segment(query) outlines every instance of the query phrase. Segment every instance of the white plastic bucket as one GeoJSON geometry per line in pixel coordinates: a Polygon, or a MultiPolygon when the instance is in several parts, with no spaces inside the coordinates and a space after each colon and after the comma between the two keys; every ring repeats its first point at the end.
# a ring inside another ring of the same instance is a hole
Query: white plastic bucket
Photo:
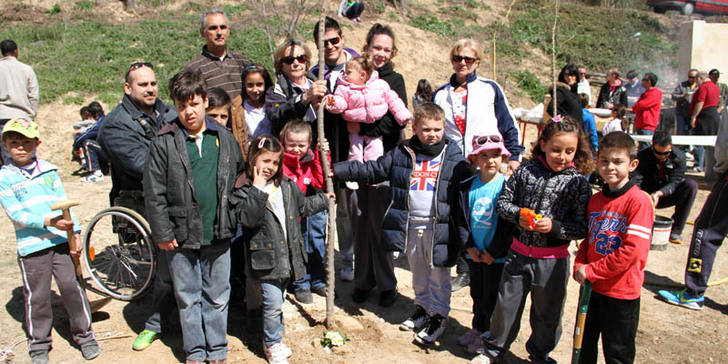
{"type": "Polygon", "coordinates": [[[652,232],[651,250],[666,250],[669,242],[670,234],[673,220],[669,218],[661,216],[655,216],[655,219],[652,232]]]}

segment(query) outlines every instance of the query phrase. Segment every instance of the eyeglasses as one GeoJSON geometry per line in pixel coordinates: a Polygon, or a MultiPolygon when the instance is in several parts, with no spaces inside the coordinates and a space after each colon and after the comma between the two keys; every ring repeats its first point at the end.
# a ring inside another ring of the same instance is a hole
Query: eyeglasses
{"type": "Polygon", "coordinates": [[[693,79],[697,78],[697,76],[688,76],[688,79],[693,79]]]}
{"type": "Polygon", "coordinates": [[[222,30],[224,30],[228,28],[228,26],[223,24],[221,25],[209,25],[207,28],[207,30],[211,31],[215,31],[219,29],[222,30]]]}
{"type": "Polygon", "coordinates": [[[672,151],[672,149],[662,152],[657,151],[654,147],[652,149],[654,153],[661,156],[665,156],[669,155],[672,151]]]}
{"type": "Polygon", "coordinates": [[[338,45],[341,39],[340,37],[334,37],[336,38],[324,39],[323,42],[325,47],[329,46],[329,45],[333,46],[338,45]]]}
{"type": "Polygon", "coordinates": [[[477,59],[477,58],[470,57],[466,56],[454,55],[452,57],[452,61],[455,63],[460,63],[464,60],[467,65],[470,65],[474,63],[477,59]]]}
{"type": "Polygon", "coordinates": [[[473,146],[478,147],[476,146],[481,146],[489,142],[496,143],[498,143],[502,141],[502,139],[500,135],[491,135],[487,136],[482,136],[478,137],[473,140],[473,146]]]}
{"type": "Polygon", "coordinates": [[[289,65],[293,64],[294,61],[298,61],[300,63],[306,63],[307,59],[306,55],[300,55],[296,57],[290,56],[289,56],[282,58],[282,62],[289,65]]]}

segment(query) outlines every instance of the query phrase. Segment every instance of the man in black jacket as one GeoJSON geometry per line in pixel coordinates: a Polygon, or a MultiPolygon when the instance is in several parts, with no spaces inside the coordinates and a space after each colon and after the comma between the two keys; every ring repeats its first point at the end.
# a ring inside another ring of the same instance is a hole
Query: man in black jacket
{"type": "MultiPolygon", "coordinates": [[[[176,118],[178,113],[170,106],[164,103],[158,98],[158,88],[153,66],[149,63],[138,62],[131,65],[126,74],[122,101],[105,119],[98,132],[97,140],[111,164],[112,188],[110,194],[111,204],[129,207],[146,216],[143,205],[142,188],[142,177],[150,145],[161,126],[176,118]]],[[[145,329],[134,342],[133,349],[144,350],[162,331],[162,317],[168,317],[174,308],[174,297],[172,293],[172,285],[167,266],[165,253],[160,252],[153,290],[152,311],[145,324],[145,329]]]]}
{"type": "Polygon", "coordinates": [[[670,135],[666,132],[654,132],[651,148],[646,148],[638,153],[639,165],[631,177],[633,182],[650,195],[656,208],[663,208],[675,205],[675,211],[672,216],[673,222],[670,238],[671,242],[678,244],[682,243],[681,235],[698,190],[698,185],[696,181],[685,177],[686,163],[684,153],[678,148],[673,148],[670,135]]]}

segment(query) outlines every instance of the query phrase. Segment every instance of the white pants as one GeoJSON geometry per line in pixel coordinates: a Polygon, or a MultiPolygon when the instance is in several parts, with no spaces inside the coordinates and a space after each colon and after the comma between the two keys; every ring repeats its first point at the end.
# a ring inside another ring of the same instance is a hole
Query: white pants
{"type": "Polygon", "coordinates": [[[433,236],[433,229],[423,229],[421,225],[419,228],[409,228],[406,252],[412,274],[412,283],[415,294],[415,303],[425,309],[429,316],[439,314],[444,317],[448,317],[450,309],[451,287],[450,268],[436,267],[432,266],[433,236]]]}

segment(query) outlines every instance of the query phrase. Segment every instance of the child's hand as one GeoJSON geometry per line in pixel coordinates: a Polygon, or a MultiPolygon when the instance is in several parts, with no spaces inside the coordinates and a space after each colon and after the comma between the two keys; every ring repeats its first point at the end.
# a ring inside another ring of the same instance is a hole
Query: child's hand
{"type": "Polygon", "coordinates": [[[253,169],[253,184],[256,185],[265,186],[267,182],[267,181],[264,176],[262,171],[262,167],[255,166],[253,169]]]}
{"type": "Polygon", "coordinates": [[[330,193],[326,193],[326,196],[329,200],[336,201],[336,196],[334,192],[328,192],[330,193]]]}
{"type": "Polygon", "coordinates": [[[467,251],[471,258],[474,262],[482,262],[481,258],[481,254],[479,250],[475,247],[471,247],[467,249],[467,251]]]}
{"type": "Polygon", "coordinates": [[[324,104],[330,107],[336,106],[335,105],[335,98],[331,95],[325,95],[323,99],[324,104]]]}
{"type": "Polygon", "coordinates": [[[489,265],[493,263],[494,262],[494,258],[492,256],[488,251],[485,250],[481,252],[481,261],[489,265]]]}
{"type": "Polygon", "coordinates": [[[81,239],[80,234],[75,234],[74,237],[76,244],[76,249],[74,250],[70,250],[69,252],[71,257],[75,259],[79,258],[83,249],[81,242],[81,239]]]}
{"type": "Polygon", "coordinates": [[[552,221],[549,217],[544,217],[535,224],[535,228],[532,230],[543,233],[548,233],[551,231],[552,227],[552,221]]]}
{"type": "Polygon", "coordinates": [[[586,279],[586,264],[581,266],[576,270],[574,271],[573,276],[574,280],[578,282],[581,286],[585,283],[586,279]]]}
{"type": "Polygon", "coordinates": [[[172,251],[176,249],[178,246],[176,239],[171,239],[173,240],[157,243],[157,244],[159,248],[160,249],[168,251],[172,251]]]}
{"type": "Polygon", "coordinates": [[[62,214],[52,218],[47,217],[44,223],[47,226],[51,226],[63,231],[72,231],[74,225],[72,220],[67,220],[63,219],[62,214]]]}
{"type": "Polygon", "coordinates": [[[529,219],[524,216],[519,216],[519,226],[524,229],[528,231],[532,231],[535,230],[531,228],[529,219]]]}

